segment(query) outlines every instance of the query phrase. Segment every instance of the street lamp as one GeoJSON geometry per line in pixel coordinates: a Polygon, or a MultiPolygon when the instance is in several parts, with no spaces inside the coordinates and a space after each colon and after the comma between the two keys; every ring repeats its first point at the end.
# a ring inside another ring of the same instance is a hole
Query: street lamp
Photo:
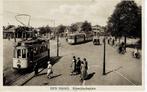
{"type": "Polygon", "coordinates": [[[104,34],[103,44],[104,42],[104,46],[103,49],[104,47],[103,52],[104,50],[103,55],[103,75],[106,75],[106,62],[105,64],[106,58],[106,40],[105,42],[106,39],[104,34]]]}
{"type": "Polygon", "coordinates": [[[105,47],[106,42],[105,41],[105,36],[103,41],[104,45],[104,49],[103,60],[103,75],[105,75],[106,74],[105,69],[105,60],[106,54],[105,53],[106,45],[105,47]]]}

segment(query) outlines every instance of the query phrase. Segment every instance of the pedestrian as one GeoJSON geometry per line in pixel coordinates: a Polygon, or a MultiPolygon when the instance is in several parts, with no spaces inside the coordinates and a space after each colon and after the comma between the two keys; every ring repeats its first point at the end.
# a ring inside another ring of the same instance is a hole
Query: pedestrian
{"type": "Polygon", "coordinates": [[[83,60],[83,62],[85,65],[85,69],[88,70],[88,63],[85,57],[83,60]]]}
{"type": "Polygon", "coordinates": [[[34,67],[34,71],[36,77],[38,73],[38,63],[36,62],[34,67]]]}
{"type": "Polygon", "coordinates": [[[113,38],[112,43],[112,47],[115,43],[115,40],[113,38]]]}
{"type": "Polygon", "coordinates": [[[87,75],[86,62],[84,61],[82,61],[81,66],[81,81],[85,80],[87,76],[87,75]]]}
{"type": "Polygon", "coordinates": [[[123,41],[121,44],[123,53],[127,52],[126,51],[126,45],[123,41]]]}
{"type": "Polygon", "coordinates": [[[108,41],[108,45],[110,41],[109,37],[107,41],[108,41]]]}
{"type": "Polygon", "coordinates": [[[4,73],[3,74],[3,85],[6,85],[6,77],[4,73]]]}
{"type": "Polygon", "coordinates": [[[78,59],[76,67],[77,69],[76,70],[79,75],[81,72],[81,61],[79,56],[78,59]]]}
{"type": "Polygon", "coordinates": [[[72,65],[71,63],[72,72],[71,70],[71,75],[75,73],[76,71],[76,65],[77,61],[75,56],[73,56],[72,65]]]}
{"type": "Polygon", "coordinates": [[[52,66],[50,62],[51,61],[48,61],[47,72],[47,77],[50,79],[51,78],[53,74],[52,66]]]}

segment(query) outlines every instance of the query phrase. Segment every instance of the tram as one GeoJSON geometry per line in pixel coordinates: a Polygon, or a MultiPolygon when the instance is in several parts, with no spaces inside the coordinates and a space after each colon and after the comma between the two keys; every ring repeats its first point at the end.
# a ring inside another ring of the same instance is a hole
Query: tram
{"type": "Polygon", "coordinates": [[[13,68],[18,70],[23,69],[28,69],[32,68],[33,70],[35,63],[42,63],[46,60],[44,59],[49,59],[50,57],[50,49],[48,47],[49,45],[49,41],[47,39],[35,38],[37,39],[32,39],[18,42],[16,46],[14,48],[13,64],[13,68]]]}
{"type": "Polygon", "coordinates": [[[67,40],[68,43],[70,44],[74,44],[88,41],[92,41],[93,37],[93,35],[91,34],[79,33],[75,33],[77,34],[69,34],[67,40]]]}

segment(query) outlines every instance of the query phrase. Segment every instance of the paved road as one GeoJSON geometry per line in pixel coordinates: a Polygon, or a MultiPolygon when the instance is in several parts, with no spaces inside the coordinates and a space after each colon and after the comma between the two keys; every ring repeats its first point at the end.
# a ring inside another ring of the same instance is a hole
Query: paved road
{"type": "MultiPolygon", "coordinates": [[[[46,75],[46,69],[40,73],[41,74],[36,77],[35,77],[25,84],[26,85],[140,85],[142,84],[141,79],[142,81],[142,64],[141,59],[138,59],[132,58],[131,53],[132,49],[127,49],[127,53],[125,55],[121,55],[116,52],[116,47],[113,47],[109,45],[106,45],[106,71],[107,75],[103,76],[102,74],[103,64],[103,45],[97,46],[93,45],[92,42],[85,43],[76,45],[70,45],[66,43],[64,39],[60,39],[61,43],[62,43],[60,49],[60,56],[62,57],[53,67],[54,73],[53,78],[49,80],[46,75]],[[73,55],[77,57],[77,56],[81,58],[82,60],[85,56],[87,58],[88,62],[89,69],[88,70],[89,75],[89,79],[81,83],[79,80],[80,80],[80,76],[79,75],[71,76],[70,75],[71,68],[70,67],[73,55]]],[[[52,56],[56,55],[56,50],[51,52],[52,56]]],[[[52,48],[55,47],[54,45],[52,48]]]]}

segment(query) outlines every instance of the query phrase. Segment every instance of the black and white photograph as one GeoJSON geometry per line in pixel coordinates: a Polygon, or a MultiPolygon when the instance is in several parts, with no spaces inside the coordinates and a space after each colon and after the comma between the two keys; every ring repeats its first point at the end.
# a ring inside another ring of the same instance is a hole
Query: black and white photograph
{"type": "Polygon", "coordinates": [[[143,49],[143,38],[142,33],[144,31],[142,27],[143,5],[144,0],[3,0],[3,21],[2,25],[3,45],[3,86],[43,86],[47,87],[52,86],[98,86],[132,86],[130,87],[143,86],[144,84],[144,70],[143,49]]]}

